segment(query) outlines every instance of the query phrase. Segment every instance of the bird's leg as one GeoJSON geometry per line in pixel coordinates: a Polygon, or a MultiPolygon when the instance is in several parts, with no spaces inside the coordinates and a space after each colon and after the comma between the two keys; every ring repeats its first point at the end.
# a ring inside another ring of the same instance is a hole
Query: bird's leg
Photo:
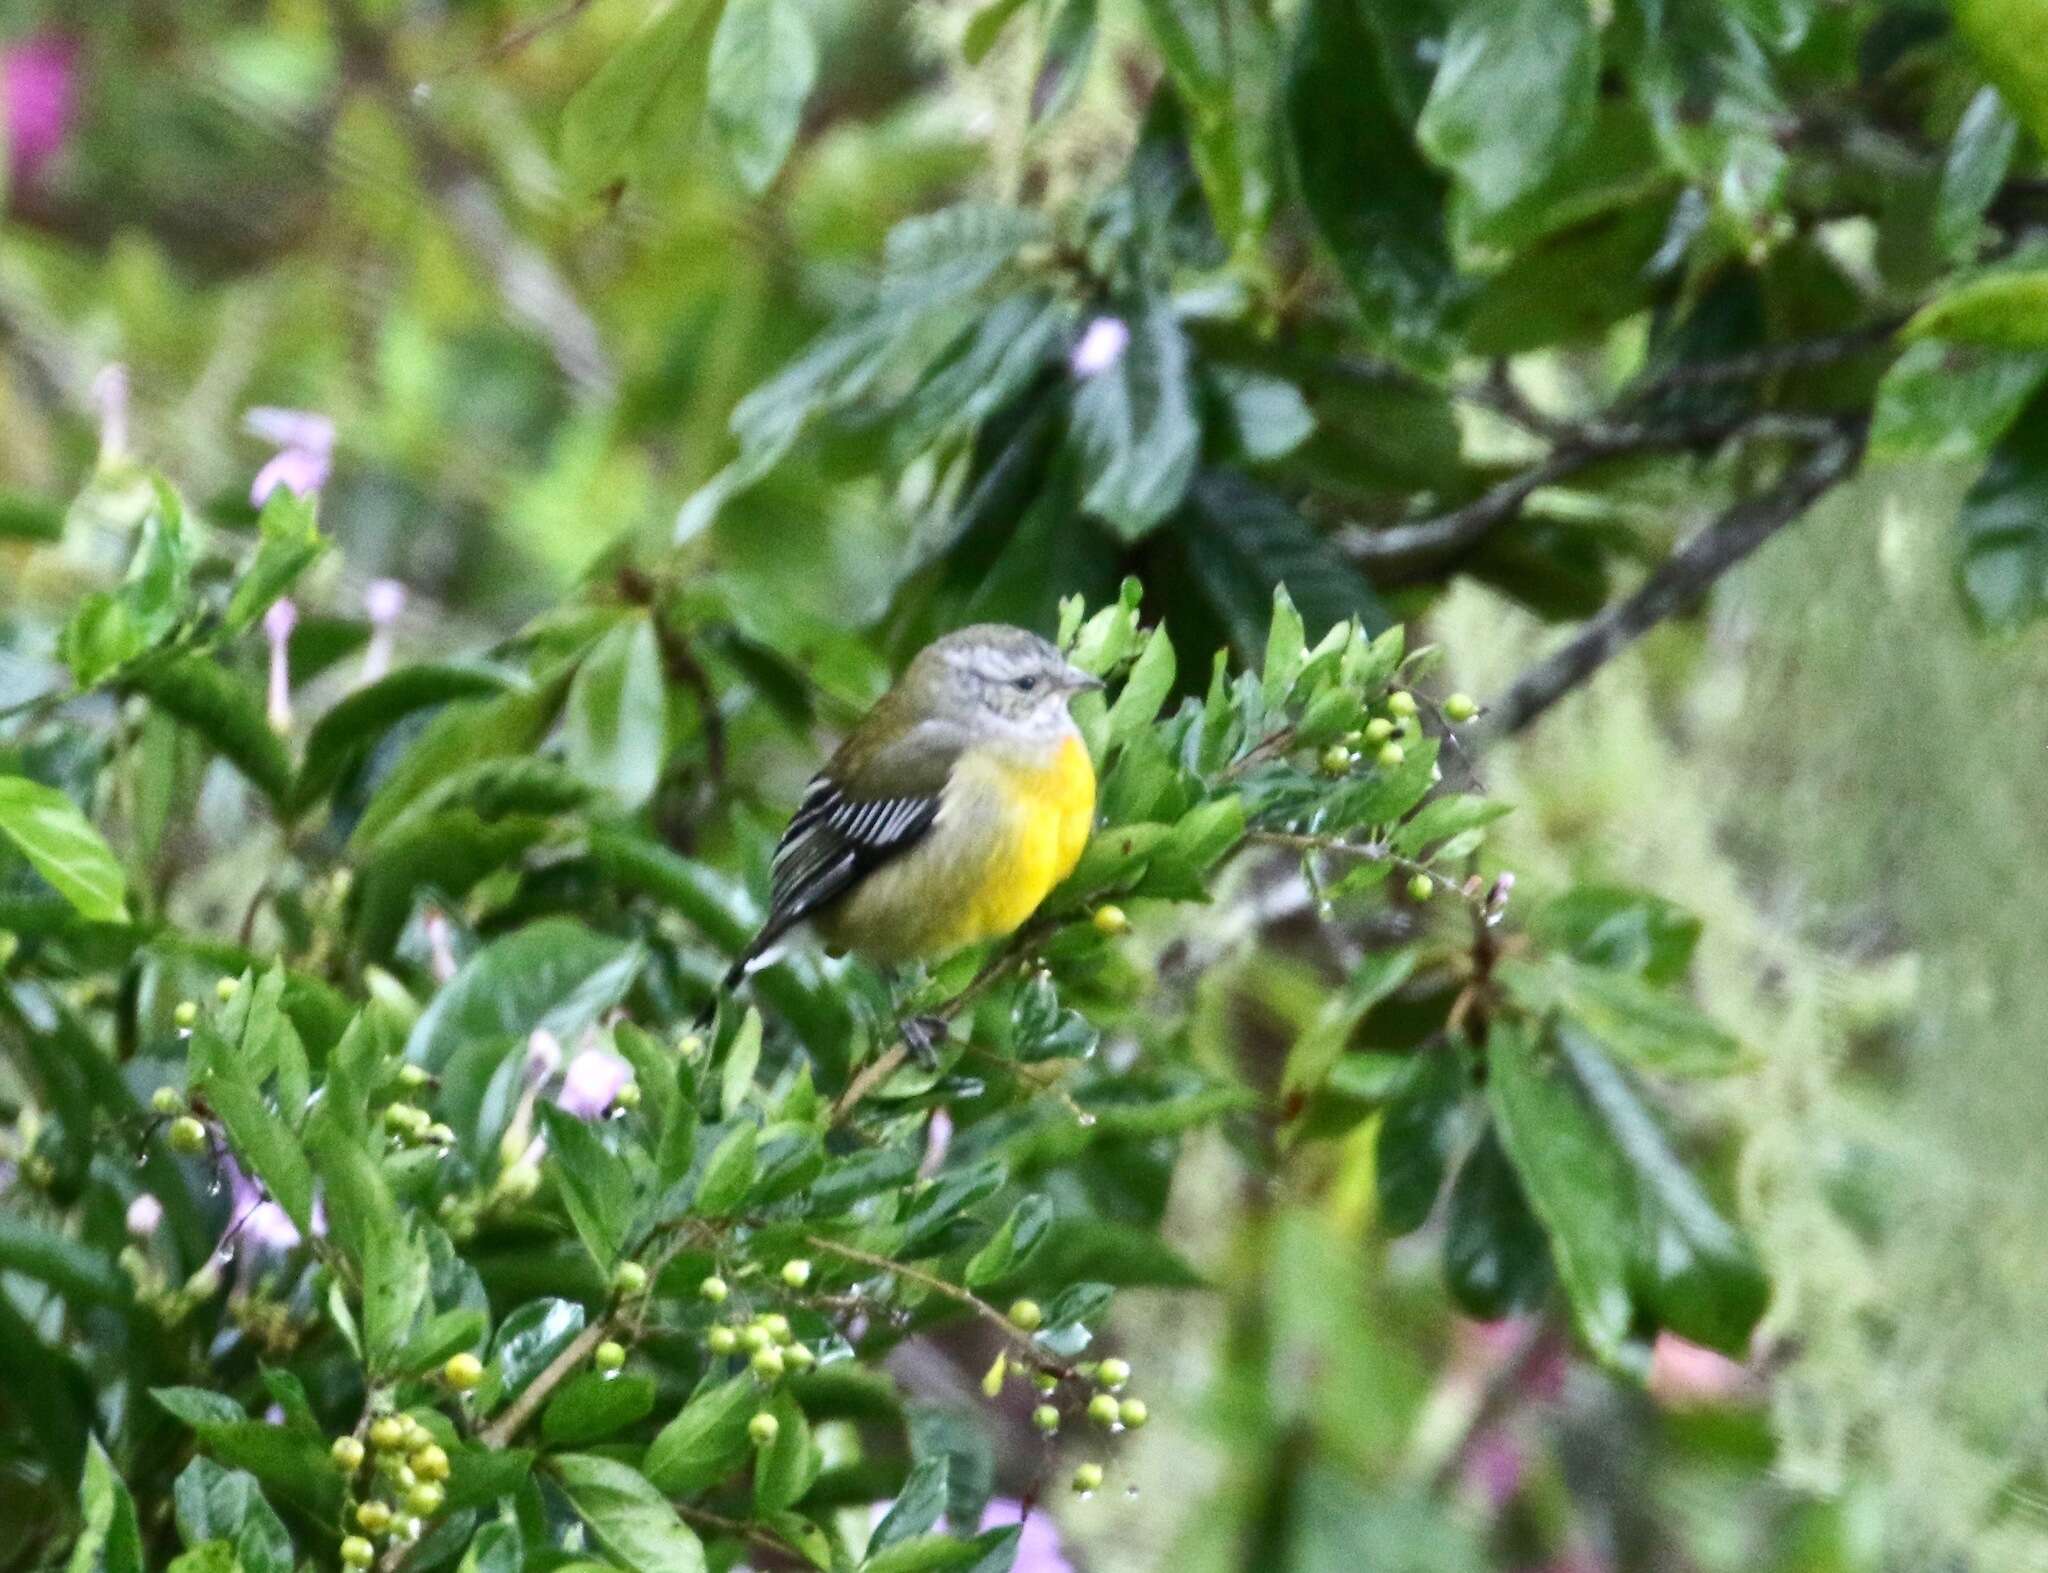
{"type": "Polygon", "coordinates": [[[923,967],[917,966],[904,973],[891,973],[890,978],[892,1005],[898,1012],[898,1032],[914,1060],[925,1070],[937,1069],[938,1046],[946,1037],[949,1026],[943,1017],[925,1013],[900,1014],[902,1005],[915,999],[922,990],[926,981],[923,967]]]}

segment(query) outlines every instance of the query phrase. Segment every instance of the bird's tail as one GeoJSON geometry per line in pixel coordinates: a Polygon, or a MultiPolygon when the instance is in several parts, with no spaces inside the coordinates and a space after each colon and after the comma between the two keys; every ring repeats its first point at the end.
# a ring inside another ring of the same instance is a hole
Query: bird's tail
{"type": "Polygon", "coordinates": [[[701,1009],[693,1024],[698,1030],[708,1026],[715,1017],[721,999],[734,993],[746,977],[749,969],[770,944],[779,936],[779,932],[765,927],[744,949],[723,976],[716,990],[701,1009]]]}

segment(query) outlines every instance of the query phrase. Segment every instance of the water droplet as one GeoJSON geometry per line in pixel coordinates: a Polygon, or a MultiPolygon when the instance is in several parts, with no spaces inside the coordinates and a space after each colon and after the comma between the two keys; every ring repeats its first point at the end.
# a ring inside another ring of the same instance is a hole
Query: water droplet
{"type": "Polygon", "coordinates": [[[1140,1488],[1134,1484],[1127,1486],[1124,1494],[1127,1500],[1136,1500],[1140,1494],[1140,1488]]]}
{"type": "Polygon", "coordinates": [[[1093,1490],[1086,1490],[1078,1493],[1079,1500],[1086,1502],[1092,1500],[1096,1494],[1093,1490]]]}
{"type": "Polygon", "coordinates": [[[1334,904],[1328,901],[1318,903],[1318,913],[1321,918],[1327,920],[1334,917],[1334,904]]]}
{"type": "Polygon", "coordinates": [[[421,81],[414,84],[411,90],[411,97],[415,103],[424,103],[431,97],[433,90],[432,83],[421,81]]]}
{"type": "Polygon", "coordinates": [[[627,1111],[624,1106],[615,1104],[608,1112],[607,1118],[612,1121],[621,1121],[626,1117],[627,1111]]]}
{"type": "Polygon", "coordinates": [[[150,1156],[146,1149],[138,1153],[135,1161],[135,1165],[138,1169],[146,1167],[150,1156]]]}
{"type": "Polygon", "coordinates": [[[212,1197],[218,1196],[224,1188],[224,1182],[220,1176],[216,1175],[207,1186],[207,1196],[212,1197]]]}
{"type": "Polygon", "coordinates": [[[1084,1110],[1077,1115],[1076,1120],[1077,1124],[1084,1128],[1093,1127],[1097,1122],[1097,1115],[1084,1110]]]}

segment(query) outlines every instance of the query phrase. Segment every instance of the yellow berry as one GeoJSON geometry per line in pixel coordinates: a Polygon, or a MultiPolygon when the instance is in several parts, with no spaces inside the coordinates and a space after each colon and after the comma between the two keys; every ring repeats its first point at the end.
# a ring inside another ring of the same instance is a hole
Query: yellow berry
{"type": "Polygon", "coordinates": [[[1128,1381],[1131,1374],[1131,1368],[1127,1361],[1113,1357],[1102,1360],[1097,1367],[1096,1374],[1102,1385],[1113,1391],[1120,1388],[1128,1381]]]}
{"type": "Polygon", "coordinates": [[[771,1340],[778,1345],[789,1343],[793,1337],[791,1325],[787,1317],[781,1313],[771,1312],[758,1317],[758,1324],[771,1340]]]}
{"type": "Polygon", "coordinates": [[[807,1260],[799,1258],[785,1262],[780,1273],[781,1278],[785,1285],[793,1289],[801,1289],[807,1284],[811,1276],[811,1263],[807,1260]]]}
{"type": "Polygon", "coordinates": [[[449,1386],[459,1391],[469,1391],[478,1386],[483,1377],[483,1367],[479,1358],[473,1353],[463,1352],[451,1356],[444,1365],[442,1375],[449,1386]]]}
{"type": "Polygon", "coordinates": [[[1053,1372],[1041,1370],[1032,1373],[1031,1379],[1035,1388],[1042,1393],[1053,1393],[1058,1387],[1058,1376],[1053,1372]]]}
{"type": "Polygon", "coordinates": [[[404,1433],[403,1445],[409,1452],[428,1446],[433,1440],[432,1434],[412,1415],[408,1414],[401,1417],[404,1433]]]}
{"type": "Polygon", "coordinates": [[[1043,1322],[1043,1312],[1038,1303],[1028,1298],[1020,1298],[1009,1307],[1008,1317],[1011,1323],[1021,1330],[1028,1332],[1037,1329],[1043,1322]]]}
{"type": "Polygon", "coordinates": [[[189,1028],[196,1023],[199,1013],[199,1008],[196,1002],[191,1000],[182,1000],[174,1007],[173,1018],[176,1025],[182,1028],[189,1028]]]}
{"type": "Polygon", "coordinates": [[[1407,883],[1407,893],[1411,899],[1419,903],[1430,900],[1434,892],[1434,882],[1428,874],[1416,873],[1407,883]]]}
{"type": "Polygon", "coordinates": [[[1122,1401],[1119,1411],[1119,1417],[1122,1425],[1128,1429],[1137,1429],[1142,1427],[1149,1421],[1149,1408],[1142,1399],[1129,1398],[1122,1401]]]}
{"type": "Polygon", "coordinates": [[[1097,1393],[1089,1402],[1087,1412],[1090,1419],[1101,1425],[1107,1426],[1117,1424],[1120,1416],[1120,1407],[1117,1399],[1107,1393],[1097,1393]]]}
{"type": "Polygon", "coordinates": [[[186,1156],[194,1156],[204,1152],[208,1146],[205,1126],[197,1118],[187,1115],[175,1119],[169,1127],[168,1140],[173,1151],[186,1156]]]}
{"type": "Polygon", "coordinates": [[[1331,776],[1342,776],[1350,770],[1353,762],[1351,752],[1339,744],[1332,744],[1323,751],[1320,761],[1322,771],[1331,776]]]}
{"type": "Polygon", "coordinates": [[[750,1359],[750,1367],[757,1376],[771,1380],[784,1374],[785,1364],[781,1350],[771,1344],[755,1351],[750,1359]]]}
{"type": "Polygon", "coordinates": [[[1106,937],[1114,937],[1125,933],[1129,927],[1129,920],[1122,907],[1112,904],[1105,904],[1096,908],[1092,917],[1092,923],[1097,932],[1106,937]]]}
{"type": "Polygon", "coordinates": [[[408,1063],[401,1066],[397,1073],[398,1084],[403,1088],[409,1090],[418,1090],[427,1086],[432,1078],[423,1066],[408,1063]]]}
{"type": "Polygon", "coordinates": [[[383,1533],[390,1525],[393,1516],[390,1506],[381,1500],[373,1499],[360,1503],[355,1510],[355,1518],[358,1525],[373,1535],[383,1533]]]}
{"type": "Polygon", "coordinates": [[[363,1442],[355,1437],[346,1435],[336,1438],[330,1450],[330,1455],[334,1465],[345,1473],[352,1474],[362,1466],[366,1452],[363,1442]]]}
{"type": "Polygon", "coordinates": [[[1057,1431],[1060,1424],[1060,1415],[1058,1409],[1050,1404],[1041,1404],[1034,1409],[1032,1416],[1033,1423],[1041,1431],[1049,1435],[1057,1431]]]}
{"type": "Polygon", "coordinates": [[[1103,1480],[1103,1470],[1099,1464],[1088,1462],[1077,1466],[1072,1477],[1072,1489],[1077,1493],[1085,1495],[1093,1492],[1101,1487],[1103,1480]]]}
{"type": "Polygon", "coordinates": [[[704,1045],[702,1037],[695,1033],[688,1033],[678,1040],[677,1051],[685,1059],[691,1058],[702,1052],[704,1045]]]}
{"type": "Polygon", "coordinates": [[[1392,716],[1404,719],[1417,714],[1418,704],[1413,694],[1403,690],[1397,690],[1389,694],[1386,702],[1388,711],[1392,716]]]}
{"type": "Polygon", "coordinates": [[[762,1411],[755,1414],[748,1423],[748,1435],[756,1447],[765,1448],[773,1444],[779,1434],[779,1420],[773,1413],[762,1411]]]}
{"type": "Polygon", "coordinates": [[[375,1558],[375,1549],[371,1541],[361,1536],[350,1535],[341,1542],[340,1555],[342,1562],[350,1567],[361,1568],[369,1567],[375,1558]]]}
{"type": "Polygon", "coordinates": [[[369,1438],[372,1444],[380,1450],[389,1451],[399,1448],[405,1442],[406,1430],[404,1422],[399,1417],[387,1415],[375,1420],[369,1429],[369,1438]]]}
{"type": "Polygon", "coordinates": [[[1443,704],[1443,711],[1446,718],[1453,722],[1462,722],[1473,718],[1478,712],[1477,703],[1468,695],[1458,691],[1447,697],[1443,704]]]}
{"type": "Polygon", "coordinates": [[[757,1322],[739,1330],[738,1336],[741,1346],[751,1353],[770,1347],[774,1341],[766,1328],[757,1322]]]}
{"type": "Polygon", "coordinates": [[[1392,769],[1401,765],[1405,760],[1405,751],[1399,742],[1388,741],[1379,750],[1376,756],[1377,764],[1384,769],[1392,769]]]}
{"type": "Polygon", "coordinates": [[[151,1098],[151,1107],[156,1114],[167,1116],[174,1116],[183,1112],[186,1106],[184,1098],[176,1089],[168,1087],[156,1089],[151,1098]]]}
{"type": "Polygon", "coordinates": [[[1370,720],[1364,729],[1364,740],[1374,744],[1384,743],[1391,738],[1395,730],[1393,722],[1383,717],[1370,720]]]}
{"type": "Polygon", "coordinates": [[[725,1281],[720,1276],[713,1275],[707,1277],[700,1283],[698,1291],[701,1298],[713,1304],[723,1303],[728,1298],[729,1288],[725,1281]]]}
{"type": "Polygon", "coordinates": [[[409,1464],[419,1479],[427,1481],[443,1481],[447,1479],[452,1465],[447,1452],[438,1444],[430,1443],[410,1454],[409,1464]]]}
{"type": "Polygon", "coordinates": [[[636,1109],[640,1105],[642,1097],[641,1091],[636,1081],[627,1081],[620,1086],[614,1096],[614,1102],[617,1107],[628,1110],[636,1109]]]}
{"type": "Polygon", "coordinates": [[[424,1516],[432,1515],[440,1509],[445,1499],[445,1492],[440,1484],[422,1481],[411,1488],[406,1497],[406,1505],[412,1512],[424,1516]]]}
{"type": "Polygon", "coordinates": [[[230,1000],[239,991],[240,985],[239,979],[225,976],[216,981],[216,994],[218,999],[223,1002],[230,1000]]]}
{"type": "Polygon", "coordinates": [[[740,1341],[738,1333],[729,1326],[720,1325],[710,1329],[706,1337],[707,1348],[714,1354],[723,1356],[732,1354],[737,1350],[740,1341]]]}
{"type": "Polygon", "coordinates": [[[799,1342],[793,1342],[782,1351],[785,1362],[792,1370],[801,1371],[810,1369],[816,1362],[816,1355],[808,1346],[799,1342]]]}
{"type": "Polygon", "coordinates": [[[626,1349],[615,1340],[607,1340],[600,1343],[596,1348],[593,1355],[593,1364],[598,1371],[607,1373],[619,1371],[626,1362],[626,1349]]]}
{"type": "Polygon", "coordinates": [[[628,1261],[620,1264],[613,1274],[613,1286],[620,1294],[629,1296],[641,1294],[648,1285],[648,1275],[645,1268],[637,1262],[628,1261]]]}

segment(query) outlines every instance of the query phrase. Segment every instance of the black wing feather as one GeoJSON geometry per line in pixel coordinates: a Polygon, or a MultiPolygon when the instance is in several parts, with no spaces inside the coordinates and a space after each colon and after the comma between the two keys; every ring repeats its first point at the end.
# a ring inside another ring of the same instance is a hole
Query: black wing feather
{"type": "Polygon", "coordinates": [[[940,799],[937,793],[863,799],[849,797],[827,774],[814,777],[777,846],[773,867],[770,912],[761,930],[726,977],[727,988],[738,982],[753,959],[799,922],[848,891],[868,873],[911,849],[928,833],[938,813],[940,799]]]}

